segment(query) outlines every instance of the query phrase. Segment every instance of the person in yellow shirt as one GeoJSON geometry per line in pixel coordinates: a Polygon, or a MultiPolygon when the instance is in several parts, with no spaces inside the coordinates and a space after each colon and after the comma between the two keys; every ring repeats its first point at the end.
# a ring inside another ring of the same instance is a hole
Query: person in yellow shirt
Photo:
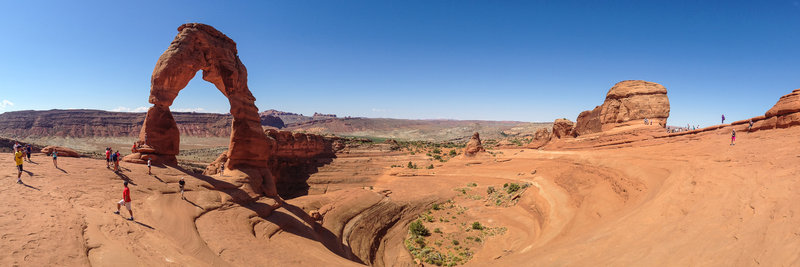
{"type": "Polygon", "coordinates": [[[23,171],[23,162],[24,152],[23,154],[21,147],[20,149],[16,149],[16,151],[14,154],[15,158],[15,162],[18,170],[18,179],[17,183],[22,184],[21,177],[21,175],[23,171]]]}

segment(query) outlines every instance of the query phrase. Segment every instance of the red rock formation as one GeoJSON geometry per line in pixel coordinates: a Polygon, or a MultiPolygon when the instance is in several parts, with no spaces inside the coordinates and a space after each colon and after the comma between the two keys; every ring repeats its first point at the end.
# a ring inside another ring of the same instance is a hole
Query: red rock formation
{"type": "Polygon", "coordinates": [[[41,152],[47,155],[51,155],[52,151],[57,151],[59,157],[80,157],[80,154],[74,150],[70,148],[58,146],[47,146],[43,148],[42,147],[41,152]]]}
{"type": "Polygon", "coordinates": [[[550,131],[546,128],[541,128],[535,132],[533,139],[526,147],[536,149],[541,147],[548,143],[551,139],[552,135],[550,131]]]}
{"type": "Polygon", "coordinates": [[[470,139],[466,145],[465,151],[465,155],[468,156],[472,156],[480,152],[484,152],[485,150],[481,143],[480,137],[478,132],[475,132],[470,139]]]}
{"type": "Polygon", "coordinates": [[[754,124],[753,128],[757,130],[766,129],[785,128],[797,125],[800,125],[800,89],[796,89],[788,94],[781,97],[778,101],[772,108],[768,110],[762,118],[759,117],[753,118],[754,124]]]}
{"type": "Polygon", "coordinates": [[[590,111],[585,111],[580,114],[576,123],[574,135],[581,135],[605,131],[615,127],[636,124],[642,124],[645,118],[660,126],[664,127],[669,116],[670,107],[666,88],[656,83],[638,80],[629,80],[620,82],[610,89],[603,104],[590,111]]]}
{"type": "Polygon", "coordinates": [[[575,124],[571,121],[567,119],[563,118],[559,119],[556,119],[553,124],[553,129],[552,136],[558,139],[569,137],[571,132],[573,131],[573,128],[575,124]]]}
{"type": "Polygon", "coordinates": [[[154,69],[151,80],[151,90],[149,100],[154,106],[149,109],[139,136],[138,144],[145,148],[142,152],[129,155],[126,160],[135,162],[141,161],[146,154],[157,155],[157,160],[163,163],[175,163],[179,145],[179,131],[169,109],[179,92],[183,89],[199,70],[203,70],[203,79],[214,84],[229,101],[233,118],[231,134],[231,140],[225,165],[226,174],[230,173],[232,187],[238,188],[242,193],[233,198],[238,201],[257,197],[263,193],[269,196],[277,196],[271,174],[266,167],[269,159],[271,148],[262,130],[258,110],[254,103],[255,99],[247,87],[247,70],[238,57],[235,42],[211,26],[197,23],[190,23],[179,26],[177,35],[168,48],[160,57],[154,69]]]}
{"type": "MultiPolygon", "coordinates": [[[[335,155],[334,143],[340,139],[333,137],[324,137],[318,135],[268,129],[264,131],[267,136],[269,157],[267,166],[274,179],[277,193],[285,198],[289,198],[307,193],[309,187],[306,181],[312,173],[316,173],[318,168],[331,162],[335,155]]],[[[208,166],[204,172],[205,175],[216,175],[222,170],[221,166],[228,161],[226,150],[217,159],[208,166]]]]}

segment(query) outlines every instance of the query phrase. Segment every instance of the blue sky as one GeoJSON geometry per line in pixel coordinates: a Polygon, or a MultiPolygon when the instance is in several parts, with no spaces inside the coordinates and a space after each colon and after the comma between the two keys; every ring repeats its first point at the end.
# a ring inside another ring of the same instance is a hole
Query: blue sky
{"type": "MultiPolygon", "coordinates": [[[[151,106],[147,101],[152,71],[157,60],[177,33],[176,28],[187,21],[210,24],[238,42],[239,56],[248,69],[250,86],[260,110],[275,109],[306,114],[315,112],[334,113],[343,116],[548,121],[563,117],[574,120],[580,112],[601,104],[608,89],[621,80],[640,79],[659,83],[667,87],[672,109],[669,125],[716,124],[723,112],[731,121],[763,114],[783,95],[800,86],[800,4],[798,0],[780,1],[527,1],[431,1],[74,1],[0,1],[0,112],[31,109],[82,108],[113,110],[135,110],[151,106]]],[[[172,109],[227,113],[227,100],[210,84],[197,77],[180,93],[172,109]]]]}

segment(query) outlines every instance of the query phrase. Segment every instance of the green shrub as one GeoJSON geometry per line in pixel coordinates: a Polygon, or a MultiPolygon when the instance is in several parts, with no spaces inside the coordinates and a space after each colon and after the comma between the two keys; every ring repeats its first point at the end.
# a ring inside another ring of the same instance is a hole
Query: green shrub
{"type": "Polygon", "coordinates": [[[475,187],[478,185],[476,183],[472,182],[473,183],[468,183],[467,186],[470,187],[475,187]]]}
{"type": "Polygon", "coordinates": [[[413,163],[410,161],[409,161],[407,165],[407,166],[409,169],[413,169],[414,167],[413,163]]]}
{"type": "Polygon", "coordinates": [[[495,190],[493,186],[489,186],[487,189],[487,194],[492,194],[495,190]]]}
{"type": "Polygon", "coordinates": [[[461,243],[457,240],[452,240],[452,244],[457,246],[458,245],[461,243]]]}
{"type": "Polygon", "coordinates": [[[433,164],[431,164],[425,168],[429,169],[434,169],[434,168],[433,164]]]}
{"type": "Polygon", "coordinates": [[[432,205],[432,209],[435,210],[440,210],[441,208],[439,203],[435,203],[433,204],[432,205]]]}
{"type": "Polygon", "coordinates": [[[482,230],[484,227],[477,221],[472,224],[472,229],[477,230],[482,230]]]}
{"type": "Polygon", "coordinates": [[[515,183],[511,183],[506,189],[506,191],[510,194],[511,194],[519,190],[520,189],[520,185],[515,183]]]}
{"type": "Polygon", "coordinates": [[[434,231],[434,233],[438,233],[440,234],[443,232],[439,229],[441,228],[435,228],[434,231]]]}
{"type": "Polygon", "coordinates": [[[409,232],[410,232],[412,236],[429,236],[430,234],[429,230],[424,226],[421,220],[416,220],[409,225],[409,232]]]}
{"type": "Polygon", "coordinates": [[[434,154],[441,154],[441,150],[439,148],[435,148],[432,152],[434,154]]]}
{"type": "Polygon", "coordinates": [[[453,150],[450,150],[449,154],[452,158],[453,157],[457,155],[457,153],[455,149],[451,149],[453,150]]]}

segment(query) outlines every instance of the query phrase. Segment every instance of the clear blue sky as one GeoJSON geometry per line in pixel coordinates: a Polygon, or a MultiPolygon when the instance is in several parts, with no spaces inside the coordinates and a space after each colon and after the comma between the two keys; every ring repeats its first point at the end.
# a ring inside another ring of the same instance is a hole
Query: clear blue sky
{"type": "MultiPolygon", "coordinates": [[[[733,121],[763,114],[781,96],[800,86],[800,4],[798,0],[778,1],[617,1],[300,1],[52,1],[0,1],[0,112],[31,109],[82,108],[113,110],[133,110],[146,106],[154,63],[176,35],[176,27],[189,21],[210,24],[238,42],[239,56],[249,70],[249,86],[260,110],[273,109],[309,114],[317,111],[345,116],[547,121],[562,117],[574,120],[580,112],[601,104],[608,89],[620,80],[639,79],[657,82],[667,87],[672,110],[669,124],[717,124],[721,113],[733,121]]],[[[200,110],[210,112],[227,112],[229,105],[221,93],[198,76],[181,92],[172,110],[200,110]]]]}

